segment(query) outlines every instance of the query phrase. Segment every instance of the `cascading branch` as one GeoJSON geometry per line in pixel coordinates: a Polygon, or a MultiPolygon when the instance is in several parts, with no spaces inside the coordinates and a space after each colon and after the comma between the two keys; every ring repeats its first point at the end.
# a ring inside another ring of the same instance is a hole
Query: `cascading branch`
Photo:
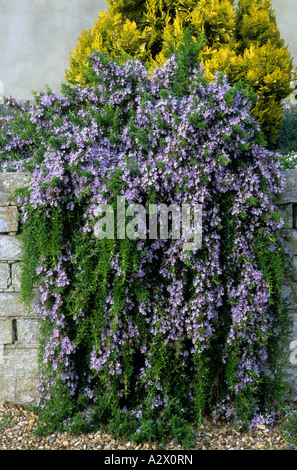
{"type": "Polygon", "coordinates": [[[42,323],[39,390],[40,432],[67,429],[80,432],[105,424],[113,431],[127,433],[135,440],[160,439],[171,432],[184,444],[191,434],[187,426],[202,420],[206,413],[221,413],[245,426],[272,411],[280,385],[282,340],[288,324],[280,293],[286,262],[282,221],[274,203],[284,187],[276,156],[261,146],[261,132],[250,111],[255,96],[240,84],[230,85],[222,74],[208,84],[196,60],[199,44],[186,39],[173,56],[149,78],[146,68],[137,60],[128,60],[124,65],[99,52],[90,56],[93,87],[63,86],[61,97],[49,90],[35,95],[35,102],[29,109],[9,97],[5,102],[15,113],[1,117],[1,163],[3,171],[31,171],[31,184],[21,192],[24,254],[22,278],[23,300],[29,303],[33,299],[42,323]],[[185,251],[182,239],[99,239],[94,235],[98,203],[110,203],[116,212],[117,196],[125,196],[127,204],[164,204],[203,203],[203,242],[200,250],[185,251]]]}

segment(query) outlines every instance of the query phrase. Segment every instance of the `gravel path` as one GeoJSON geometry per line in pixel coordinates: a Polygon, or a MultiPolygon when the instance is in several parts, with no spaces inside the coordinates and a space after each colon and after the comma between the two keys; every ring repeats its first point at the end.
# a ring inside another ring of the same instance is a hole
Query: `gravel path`
{"type": "MultiPolygon", "coordinates": [[[[34,412],[26,410],[21,406],[14,406],[6,404],[0,404],[0,450],[168,450],[184,450],[175,440],[165,445],[146,443],[140,445],[121,439],[116,439],[112,436],[101,432],[77,436],[73,436],[69,433],[54,433],[48,436],[37,436],[33,433],[36,428],[38,417],[34,412]]],[[[297,438],[294,444],[288,443],[278,428],[269,429],[263,425],[255,428],[249,434],[241,434],[229,426],[222,423],[215,425],[211,422],[207,422],[196,431],[196,445],[190,450],[297,450],[297,438]]]]}

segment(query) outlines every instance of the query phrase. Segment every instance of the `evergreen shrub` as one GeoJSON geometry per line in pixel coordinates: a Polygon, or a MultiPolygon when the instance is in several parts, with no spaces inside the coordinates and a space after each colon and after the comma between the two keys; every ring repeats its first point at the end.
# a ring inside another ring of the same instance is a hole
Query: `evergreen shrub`
{"type": "Polygon", "coordinates": [[[285,185],[275,155],[262,146],[262,134],[250,111],[256,96],[240,83],[231,85],[221,73],[209,84],[196,60],[200,45],[191,41],[188,32],[184,41],[168,60],[148,78],[147,69],[138,60],[127,60],[124,65],[102,52],[93,53],[90,59],[89,78],[93,85],[88,87],[63,85],[61,97],[50,90],[35,94],[35,103],[28,108],[8,97],[5,104],[14,109],[14,116],[1,116],[0,158],[3,171],[30,171],[32,176],[30,186],[20,191],[23,247],[22,298],[29,305],[32,301],[42,323],[38,395],[40,419],[39,433],[69,430],[79,433],[105,426],[116,434],[125,434],[136,441],[163,440],[172,435],[184,446],[191,445],[192,427],[202,422],[205,415],[222,416],[237,423],[242,429],[275,412],[286,385],[282,375],[283,344],[289,324],[281,296],[287,260],[282,219],[275,204],[285,185]],[[96,212],[99,203],[110,203],[117,214],[116,196],[125,196],[127,204],[203,203],[203,241],[200,250],[185,251],[183,239],[160,239],[98,239],[94,233],[94,226],[100,219],[96,212]]]}
{"type": "Polygon", "coordinates": [[[290,84],[292,77],[292,58],[278,29],[275,15],[270,0],[239,0],[235,7],[232,0],[149,0],[145,2],[138,0],[108,0],[108,11],[101,11],[92,28],[81,32],[78,42],[70,56],[66,79],[73,84],[88,84],[90,75],[87,73],[88,57],[95,48],[108,53],[114,58],[130,56],[148,64],[151,74],[155,67],[162,66],[170,56],[175,46],[183,41],[184,31],[189,27],[195,41],[204,33],[205,41],[200,57],[204,67],[206,79],[212,80],[218,71],[223,71],[232,84],[240,80],[252,87],[259,97],[253,104],[252,113],[259,123],[269,145],[275,144],[282,121],[282,100],[291,93],[290,84]]]}

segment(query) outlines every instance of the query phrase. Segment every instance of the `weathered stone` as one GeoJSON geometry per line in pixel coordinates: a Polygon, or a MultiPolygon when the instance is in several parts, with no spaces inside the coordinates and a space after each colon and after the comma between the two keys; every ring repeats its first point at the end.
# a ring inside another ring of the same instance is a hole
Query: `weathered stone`
{"type": "Polygon", "coordinates": [[[17,232],[18,230],[18,225],[19,217],[18,208],[15,206],[8,206],[6,207],[0,207],[0,232],[2,233],[13,232],[17,232]]]}
{"type": "Polygon", "coordinates": [[[10,265],[7,263],[1,263],[0,261],[0,289],[5,289],[8,287],[10,280],[10,265]]]}
{"type": "Polygon", "coordinates": [[[33,403],[36,399],[37,374],[38,370],[37,366],[38,350],[37,348],[24,349],[11,346],[12,347],[6,346],[4,350],[2,361],[0,361],[0,396],[3,401],[19,404],[33,403]]]}
{"type": "Polygon", "coordinates": [[[28,185],[30,181],[30,175],[27,173],[18,172],[20,173],[13,172],[15,173],[0,173],[0,193],[9,194],[10,194],[15,190],[19,188],[24,187],[28,185]]]}
{"type": "MultiPolygon", "coordinates": [[[[15,382],[15,389],[16,403],[27,404],[33,404],[36,400],[36,391],[38,380],[37,373],[36,369],[36,374],[28,375],[24,377],[17,378],[15,382]]],[[[34,364],[37,360],[36,354],[34,358],[34,364]]],[[[33,366],[32,371],[33,373],[33,366]]]]}
{"type": "Polygon", "coordinates": [[[0,319],[0,344],[4,345],[7,344],[11,344],[12,342],[12,323],[11,319],[0,319]]]}
{"type": "Polygon", "coordinates": [[[22,256],[21,244],[19,238],[15,236],[9,235],[0,235],[0,260],[11,261],[20,260],[22,256]]]}
{"type": "Polygon", "coordinates": [[[283,171],[286,181],[285,193],[293,193],[297,194],[297,169],[290,169],[292,170],[287,170],[283,171]]]}
{"type": "Polygon", "coordinates": [[[0,207],[4,207],[11,206],[18,207],[19,205],[17,198],[13,198],[13,199],[8,197],[9,195],[10,194],[6,193],[0,191],[0,207]]]}
{"type": "Polygon", "coordinates": [[[29,347],[38,347],[40,331],[39,324],[38,320],[33,318],[25,318],[21,317],[16,320],[16,329],[17,339],[18,343],[24,346],[29,347]]]}
{"type": "Polygon", "coordinates": [[[4,363],[1,367],[2,371],[2,374],[4,374],[8,377],[13,375],[15,377],[21,377],[30,376],[34,375],[38,367],[36,362],[38,354],[38,348],[34,347],[30,348],[24,348],[17,345],[6,345],[4,348],[4,363]]]}
{"type": "Polygon", "coordinates": [[[9,317],[17,317],[26,315],[26,310],[20,298],[20,294],[17,292],[0,292],[0,318],[9,317]]]}
{"type": "Polygon", "coordinates": [[[17,399],[16,396],[16,389],[15,384],[16,386],[16,380],[14,376],[12,375],[7,376],[3,370],[4,365],[1,364],[5,364],[5,356],[4,359],[1,355],[0,366],[0,372],[1,376],[0,385],[0,394],[2,402],[15,403],[17,399]]]}
{"type": "Polygon", "coordinates": [[[21,286],[21,263],[17,262],[18,263],[13,263],[11,266],[11,283],[12,287],[16,290],[20,290],[21,286]]]}
{"type": "Polygon", "coordinates": [[[297,199],[297,192],[286,192],[281,195],[281,200],[282,204],[296,203],[297,199]]]}

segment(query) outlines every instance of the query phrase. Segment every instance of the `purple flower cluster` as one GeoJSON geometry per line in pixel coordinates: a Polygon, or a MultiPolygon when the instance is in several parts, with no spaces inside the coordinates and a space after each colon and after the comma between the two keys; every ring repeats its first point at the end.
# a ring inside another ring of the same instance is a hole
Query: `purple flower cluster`
{"type": "Polygon", "coordinates": [[[88,292],[102,291],[100,307],[103,313],[97,323],[95,305],[74,300],[86,273],[79,260],[79,248],[72,239],[63,241],[60,255],[53,268],[47,259],[40,259],[37,274],[40,281],[40,293],[36,307],[40,316],[52,325],[44,352],[44,364],[51,376],[41,373],[40,394],[42,400],[49,398],[53,380],[58,371],[72,394],[83,393],[88,399],[98,401],[98,393],[108,394],[112,382],[123,392],[131,375],[135,394],[144,391],[151,398],[151,409],[167,401],[171,389],[163,376],[164,364],[172,368],[172,374],[184,374],[189,404],[193,402],[192,378],[197,358],[208,356],[227,372],[235,363],[235,372],[224,378],[230,400],[241,392],[258,388],[267,364],[269,339],[278,333],[277,316],[271,304],[270,284],[258,264],[257,234],[274,241],[276,253],[283,248],[277,234],[284,223],[273,216],[277,209],[273,201],[282,191],[284,183],[274,155],[258,143],[260,131],[250,112],[251,104],[249,94],[242,88],[231,85],[220,75],[211,83],[206,83],[202,68],[192,69],[188,92],[178,98],[174,92],[178,64],[174,55],[150,78],[141,62],[128,60],[123,66],[107,59],[103,54],[95,53],[91,58],[95,84],[90,88],[73,87],[60,97],[51,92],[37,94],[35,103],[29,110],[21,109],[25,131],[21,137],[14,129],[12,116],[1,117],[1,157],[3,171],[33,171],[28,193],[23,202],[23,221],[29,220],[31,210],[43,210],[50,219],[53,209],[61,214],[76,213],[82,208],[79,231],[89,243],[90,253],[101,243],[93,235],[94,212],[98,203],[110,202],[116,194],[125,196],[128,203],[146,204],[150,201],[168,204],[203,204],[203,245],[200,250],[185,252],[182,240],[140,240],[135,242],[136,269],[132,269],[122,251],[111,251],[108,267],[109,277],[96,286],[95,275],[88,286],[88,292]],[[76,355],[85,350],[85,376],[93,378],[81,386],[82,376],[76,369],[76,355]],[[215,341],[220,341],[220,358],[212,359],[215,341]],[[137,353],[139,367],[134,372],[130,359],[137,353]],[[120,303],[116,293],[120,282],[125,286],[120,303]],[[165,357],[163,367],[160,362],[160,350],[165,357]],[[73,308],[71,315],[65,313],[71,304],[73,308]]]}

